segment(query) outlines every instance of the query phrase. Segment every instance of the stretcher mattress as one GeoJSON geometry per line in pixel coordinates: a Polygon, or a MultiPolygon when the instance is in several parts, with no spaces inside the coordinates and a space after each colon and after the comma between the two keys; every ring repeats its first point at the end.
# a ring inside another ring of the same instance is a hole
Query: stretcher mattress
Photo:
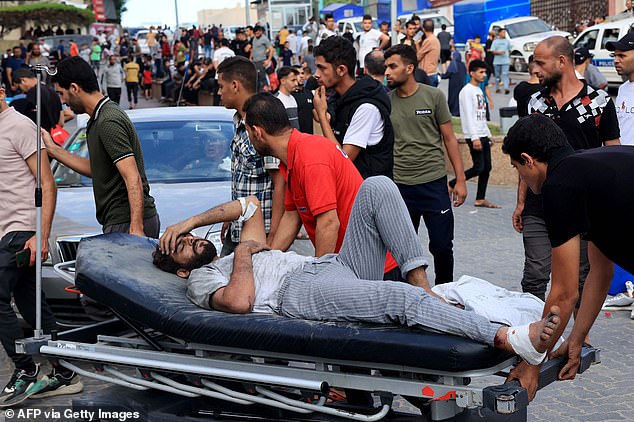
{"type": "Polygon", "coordinates": [[[76,266],[76,285],[86,295],[144,326],[183,340],[202,344],[251,350],[254,355],[259,351],[307,356],[329,360],[339,360],[409,366],[433,371],[463,372],[496,367],[511,356],[486,345],[461,337],[393,326],[349,323],[331,323],[291,319],[277,315],[259,314],[236,315],[202,309],[191,303],[186,297],[186,282],[175,275],[164,272],[153,266],[151,256],[157,242],[153,240],[125,234],[115,233],[82,239],[80,244],[76,266]]]}

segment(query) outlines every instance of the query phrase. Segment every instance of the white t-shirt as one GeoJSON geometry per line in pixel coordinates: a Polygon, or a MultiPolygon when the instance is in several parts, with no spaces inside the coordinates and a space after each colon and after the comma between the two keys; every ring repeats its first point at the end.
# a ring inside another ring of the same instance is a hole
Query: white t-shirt
{"type": "Polygon", "coordinates": [[[282,103],[286,109],[290,124],[294,129],[299,129],[298,111],[297,110],[298,107],[296,99],[293,96],[284,94],[280,91],[275,95],[282,103]]]}
{"type": "Polygon", "coordinates": [[[357,146],[364,149],[379,143],[383,137],[384,125],[383,119],[378,108],[372,104],[368,103],[364,103],[358,107],[353,115],[349,126],[346,132],[343,141],[343,145],[348,144],[357,146]]]}
{"type": "Polygon", "coordinates": [[[380,38],[382,34],[379,30],[375,29],[370,29],[369,31],[361,33],[359,37],[359,48],[358,55],[359,65],[362,69],[364,66],[364,59],[367,54],[376,48],[378,48],[380,44],[380,38]]]}
{"type": "Polygon", "coordinates": [[[298,40],[297,36],[293,33],[292,33],[287,36],[286,40],[289,44],[289,50],[295,54],[297,53],[297,48],[298,40]]]}
{"type": "Polygon", "coordinates": [[[634,82],[625,81],[619,88],[617,97],[615,103],[621,136],[620,139],[622,145],[634,145],[634,82]]]}
{"type": "Polygon", "coordinates": [[[484,94],[478,86],[469,83],[460,91],[459,98],[460,118],[462,129],[466,139],[472,139],[491,136],[486,119],[486,103],[484,98],[484,94]]]}
{"type": "MultiPolygon", "coordinates": [[[[255,290],[255,296],[253,304],[253,313],[274,313],[278,305],[278,293],[282,283],[288,274],[303,267],[304,263],[315,260],[315,258],[299,255],[293,252],[284,252],[276,250],[258,252],[252,256],[252,261],[255,290]]],[[[187,282],[187,296],[192,302],[201,307],[211,309],[210,298],[217,290],[228,285],[233,269],[234,254],[230,254],[198,269],[192,271],[187,282]]]]}
{"type": "Polygon", "coordinates": [[[321,29],[320,31],[316,41],[316,46],[318,46],[322,40],[331,36],[333,36],[337,35],[335,31],[330,30],[326,28],[321,29]]]}

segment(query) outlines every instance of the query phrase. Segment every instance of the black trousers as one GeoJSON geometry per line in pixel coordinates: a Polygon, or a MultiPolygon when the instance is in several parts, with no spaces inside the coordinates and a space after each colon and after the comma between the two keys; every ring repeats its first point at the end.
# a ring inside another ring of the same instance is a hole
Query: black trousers
{"type": "Polygon", "coordinates": [[[128,101],[131,106],[132,102],[132,97],[134,97],[134,104],[138,104],[138,94],[139,84],[136,82],[126,82],[128,101]]]}
{"type": "Polygon", "coordinates": [[[435,285],[453,281],[453,272],[454,262],[453,251],[454,217],[447,187],[447,176],[430,182],[417,185],[396,184],[408,209],[414,228],[418,232],[420,221],[422,216],[428,232],[429,240],[429,249],[434,258],[435,278],[435,285]]]}
{"type": "MultiPolygon", "coordinates": [[[[11,305],[12,296],[16,306],[25,321],[34,328],[36,324],[36,297],[35,266],[18,268],[16,262],[16,253],[24,249],[24,244],[36,233],[28,231],[18,231],[7,233],[0,241],[0,340],[7,354],[13,361],[17,369],[27,369],[34,364],[31,356],[23,354],[16,354],[15,341],[24,337],[23,332],[15,312],[11,305]]],[[[57,328],[56,320],[42,291],[42,328],[45,334],[57,328]]]]}
{"type": "MultiPolygon", "coordinates": [[[[492,169],[491,149],[489,137],[480,137],[482,148],[480,151],[474,149],[471,139],[466,139],[469,149],[473,164],[471,168],[465,171],[465,176],[467,180],[477,176],[478,178],[478,182],[476,200],[481,200],[485,199],[489,176],[492,169]]],[[[456,183],[455,179],[448,184],[453,188],[456,183]]]]}
{"type": "Polygon", "coordinates": [[[108,87],[107,90],[108,97],[113,101],[117,103],[118,104],[120,104],[121,94],[121,88],[112,88],[108,87]]]}

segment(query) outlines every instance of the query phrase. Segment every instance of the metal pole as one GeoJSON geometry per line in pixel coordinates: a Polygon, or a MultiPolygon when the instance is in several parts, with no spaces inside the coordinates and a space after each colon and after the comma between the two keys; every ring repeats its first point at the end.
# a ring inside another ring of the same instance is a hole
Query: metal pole
{"type": "Polygon", "coordinates": [[[41,147],[42,143],[41,134],[41,90],[42,72],[46,72],[47,74],[52,76],[56,74],[57,70],[50,70],[46,65],[36,65],[34,68],[36,72],[37,83],[36,90],[36,120],[37,132],[36,137],[37,141],[36,156],[37,167],[36,172],[35,204],[36,208],[36,308],[36,320],[34,332],[34,338],[38,339],[43,337],[41,318],[41,309],[42,297],[41,293],[42,287],[41,259],[42,253],[42,199],[41,176],[41,147]]]}
{"type": "Polygon", "coordinates": [[[250,20],[250,0],[245,0],[245,10],[246,26],[250,26],[251,25],[250,20]]]}
{"type": "Polygon", "coordinates": [[[180,38],[179,20],[178,13],[178,9],[177,0],[174,0],[175,15],[176,21],[176,27],[174,33],[174,40],[176,40],[180,38]]]}
{"type": "Polygon", "coordinates": [[[390,14],[392,34],[392,45],[397,45],[399,42],[399,35],[394,29],[394,25],[396,21],[397,17],[397,2],[400,0],[391,0],[390,5],[390,14]]]}
{"type": "Polygon", "coordinates": [[[42,234],[42,220],[42,200],[41,177],[41,85],[41,70],[36,68],[37,83],[36,92],[36,115],[37,135],[36,133],[37,143],[36,153],[37,161],[35,198],[36,214],[36,257],[35,261],[36,265],[36,326],[34,332],[34,338],[38,339],[43,337],[42,327],[41,302],[42,302],[41,289],[42,280],[41,273],[42,234]]]}

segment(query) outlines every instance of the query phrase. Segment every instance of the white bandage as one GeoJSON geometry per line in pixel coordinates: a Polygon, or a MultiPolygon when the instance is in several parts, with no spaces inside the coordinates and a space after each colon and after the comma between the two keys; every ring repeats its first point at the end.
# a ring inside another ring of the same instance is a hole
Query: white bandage
{"type": "Polygon", "coordinates": [[[239,203],[240,202],[242,210],[240,217],[236,221],[241,222],[247,221],[254,215],[257,210],[257,206],[251,202],[247,202],[245,198],[238,198],[239,203]]]}
{"type": "Polygon", "coordinates": [[[540,353],[537,351],[531,342],[529,335],[529,324],[517,327],[509,327],[507,333],[507,338],[514,351],[528,363],[532,365],[537,365],[542,363],[546,356],[546,352],[540,353]]]}

